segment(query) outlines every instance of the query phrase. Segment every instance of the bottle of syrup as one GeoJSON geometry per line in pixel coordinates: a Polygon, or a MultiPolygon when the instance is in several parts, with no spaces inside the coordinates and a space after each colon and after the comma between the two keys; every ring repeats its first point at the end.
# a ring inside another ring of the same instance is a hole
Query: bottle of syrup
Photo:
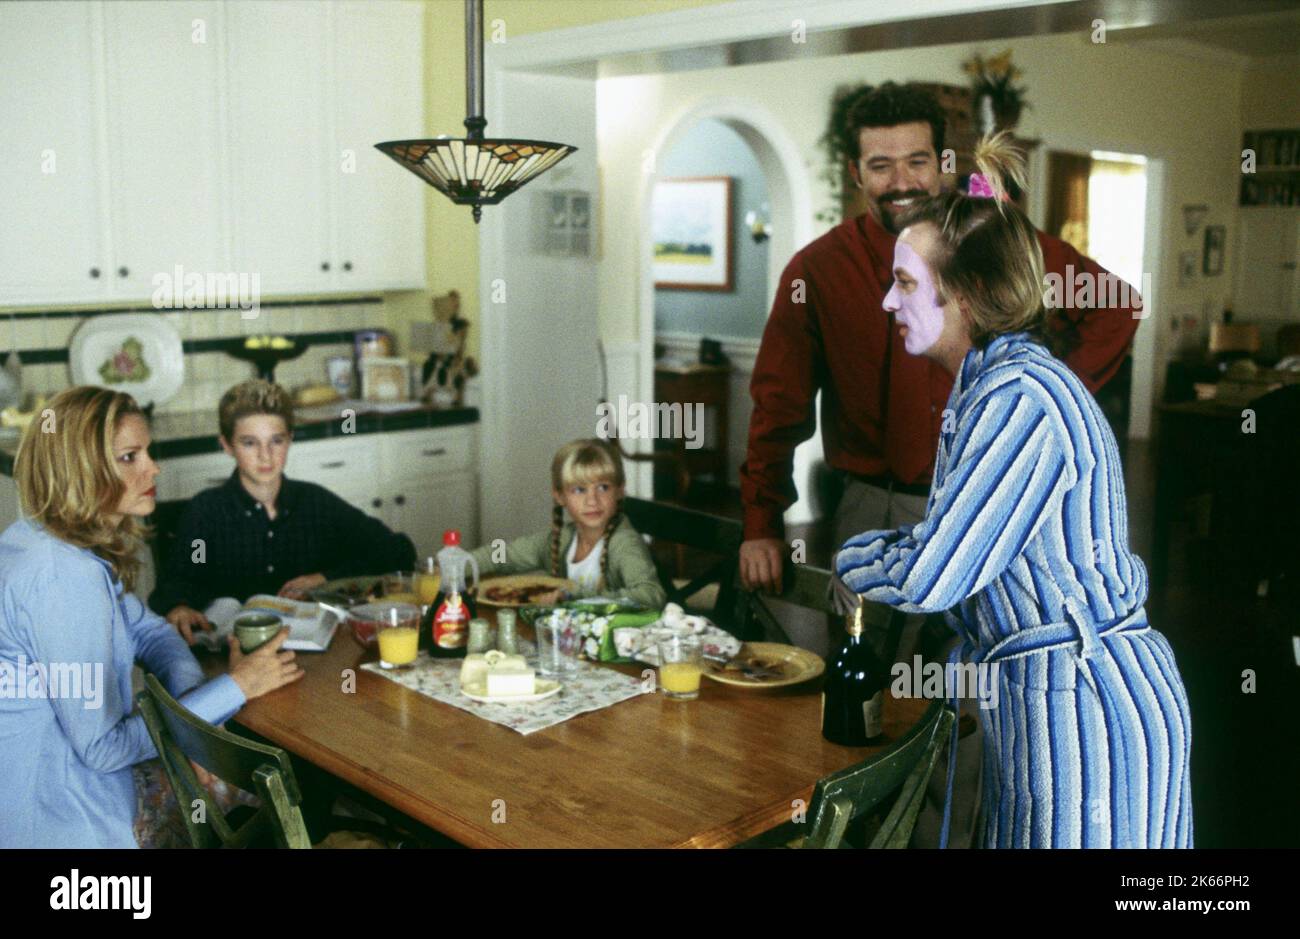
{"type": "Polygon", "coordinates": [[[470,620],[476,616],[475,601],[469,596],[466,575],[467,567],[473,571],[475,587],[479,579],[477,564],[469,552],[460,547],[460,531],[452,529],[444,532],[443,541],[444,547],[436,554],[440,577],[440,589],[437,597],[426,615],[427,622],[425,635],[429,636],[428,650],[431,656],[449,658],[466,656],[470,620]]]}

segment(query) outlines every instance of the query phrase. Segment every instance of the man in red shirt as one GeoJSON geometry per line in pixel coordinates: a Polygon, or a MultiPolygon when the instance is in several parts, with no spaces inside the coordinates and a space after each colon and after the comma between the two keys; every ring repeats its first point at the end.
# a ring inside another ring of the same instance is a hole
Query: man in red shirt
{"type": "MultiPolygon", "coordinates": [[[[750,381],[753,408],[746,461],[741,471],[745,539],[740,552],[741,577],[747,586],[780,590],[784,547],[782,514],[796,500],[792,453],[815,430],[814,399],[822,392],[821,430],[826,462],[845,477],[846,489],[835,517],[835,546],[861,531],[896,527],[922,518],[937,445],[953,377],[927,358],[907,354],[894,315],[881,308],[891,284],[897,218],[915,200],[940,193],[939,153],[943,150],[944,114],[934,96],[916,86],[887,83],[868,93],[849,114],[850,174],[870,198],[869,213],[845,221],[798,252],[784,270],[750,381]]],[[[1136,329],[1141,305],[1103,307],[1108,291],[1095,289],[1115,277],[1059,239],[1039,231],[1046,272],[1059,274],[1068,290],[1081,273],[1092,277],[1097,306],[1081,309],[1071,302],[1058,311],[1076,337],[1076,347],[1063,358],[1094,392],[1120,369],[1136,329]]],[[[1110,291],[1109,296],[1136,297],[1131,291],[1110,291]]]]}

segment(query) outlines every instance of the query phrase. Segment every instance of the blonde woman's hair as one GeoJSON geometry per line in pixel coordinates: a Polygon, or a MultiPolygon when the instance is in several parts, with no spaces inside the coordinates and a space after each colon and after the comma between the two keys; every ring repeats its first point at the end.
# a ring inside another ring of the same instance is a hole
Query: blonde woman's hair
{"type": "MultiPolygon", "coordinates": [[[[625,486],[625,475],[621,457],[615,446],[598,438],[572,440],[558,450],[552,462],[552,489],[560,493],[568,486],[607,482],[619,487],[625,486]]],[[[555,576],[561,576],[560,540],[564,522],[564,508],[558,504],[553,507],[550,540],[551,573],[555,576]]],[[[601,577],[597,590],[604,590],[608,579],[609,539],[622,520],[621,499],[619,506],[610,519],[603,534],[606,546],[601,558],[601,577]]]]}
{"type": "Polygon", "coordinates": [[[900,221],[905,226],[933,224],[940,234],[933,257],[927,258],[935,274],[941,302],[958,293],[966,303],[971,341],[981,347],[998,334],[1029,331],[1046,338],[1046,323],[1044,262],[1035,229],[1022,212],[1005,198],[1009,181],[1023,188],[1025,183],[1024,154],[1013,146],[1006,131],[980,139],[974,151],[976,166],[994,192],[994,198],[972,197],[960,192],[947,192],[928,199],[909,210],[900,221]]]}
{"type": "Polygon", "coordinates": [[[57,394],[29,425],[22,438],[15,461],[14,474],[23,511],[29,519],[63,541],[90,550],[108,563],[127,590],[133,589],[140,567],[138,555],[144,536],[144,526],[132,515],[113,520],[126,488],[116,468],[112,441],[125,417],[144,414],[131,395],[93,386],[78,386],[57,394]]]}
{"type": "Polygon", "coordinates": [[[220,434],[229,442],[233,442],[237,422],[244,417],[259,415],[281,416],[289,433],[293,431],[294,414],[291,396],[281,385],[256,378],[234,386],[225,392],[219,402],[218,411],[220,434]]]}

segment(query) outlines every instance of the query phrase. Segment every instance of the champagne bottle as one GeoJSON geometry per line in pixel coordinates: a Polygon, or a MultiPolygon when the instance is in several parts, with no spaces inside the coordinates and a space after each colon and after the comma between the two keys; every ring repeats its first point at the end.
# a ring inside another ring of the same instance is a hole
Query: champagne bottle
{"type": "Polygon", "coordinates": [[[887,675],[863,634],[863,608],[861,601],[846,624],[847,636],[827,665],[823,694],[822,733],[825,739],[840,745],[857,747],[875,745],[883,739],[882,710],[887,675]]]}

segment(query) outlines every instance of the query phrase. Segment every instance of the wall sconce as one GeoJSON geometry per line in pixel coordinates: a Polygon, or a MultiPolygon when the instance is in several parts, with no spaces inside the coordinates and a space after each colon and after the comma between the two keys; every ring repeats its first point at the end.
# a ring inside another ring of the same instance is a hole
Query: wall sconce
{"type": "Polygon", "coordinates": [[[768,240],[771,236],[770,207],[765,202],[760,210],[750,210],[745,217],[745,224],[754,242],[760,244],[768,240]]]}
{"type": "Polygon", "coordinates": [[[1192,235],[1197,231],[1208,212],[1208,206],[1204,204],[1199,204],[1195,205],[1185,205],[1182,207],[1185,231],[1188,236],[1192,235]]]}

